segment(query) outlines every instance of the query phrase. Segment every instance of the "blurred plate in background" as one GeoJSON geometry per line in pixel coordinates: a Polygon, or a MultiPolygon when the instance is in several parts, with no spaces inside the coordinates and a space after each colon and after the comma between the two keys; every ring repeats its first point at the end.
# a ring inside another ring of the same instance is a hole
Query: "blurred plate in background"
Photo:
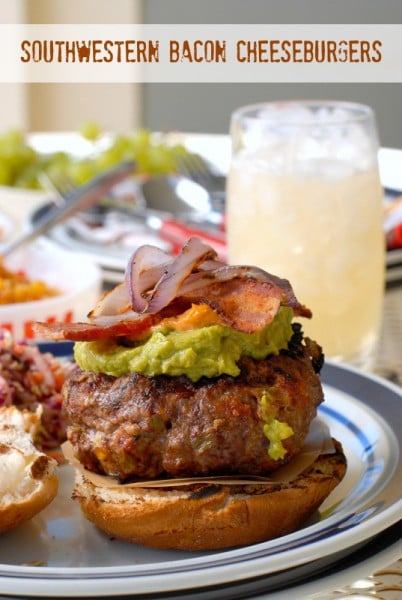
{"type": "MultiPolygon", "coordinates": [[[[130,217],[126,214],[109,208],[98,214],[98,222],[94,222],[93,215],[87,214],[80,218],[76,217],[68,222],[55,228],[49,235],[56,243],[91,257],[102,269],[105,281],[113,283],[120,281],[129,256],[135,248],[143,244],[155,244],[169,250],[169,245],[158,235],[158,222],[143,218],[130,217]]],[[[173,132],[166,134],[153,134],[172,144],[183,144],[187,149],[204,157],[216,168],[217,172],[224,174],[228,172],[231,149],[229,136],[222,134],[206,134],[173,132]]],[[[111,135],[104,135],[95,144],[84,139],[78,133],[36,133],[29,136],[30,142],[36,150],[45,153],[55,152],[62,150],[80,158],[84,158],[104,149],[110,144],[111,135]]],[[[384,187],[393,195],[402,194],[402,150],[387,148],[380,148],[379,156],[381,180],[384,187]]],[[[402,247],[387,251],[387,282],[402,282],[402,247]]],[[[29,216],[27,226],[31,226],[51,207],[48,201],[40,206],[36,205],[29,216]]],[[[24,191],[27,195],[32,192],[24,191]]],[[[206,227],[211,227],[209,222],[206,227]]]]}

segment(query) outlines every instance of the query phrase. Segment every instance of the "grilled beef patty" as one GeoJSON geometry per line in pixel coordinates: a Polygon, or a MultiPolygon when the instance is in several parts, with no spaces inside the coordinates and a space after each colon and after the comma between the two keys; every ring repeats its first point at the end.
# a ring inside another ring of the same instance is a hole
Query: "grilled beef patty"
{"type": "Polygon", "coordinates": [[[212,379],[202,378],[194,384],[185,376],[175,377],[163,376],[147,377],[137,374],[128,374],[117,378],[100,373],[85,372],[77,368],[64,386],[64,406],[69,419],[68,437],[80,462],[91,471],[118,477],[123,481],[134,477],[151,478],[162,476],[189,476],[208,474],[265,474],[291,459],[301,449],[311,421],[316,416],[316,408],[323,400],[323,393],[318,375],[323,359],[320,347],[309,339],[302,341],[300,326],[294,325],[295,332],[287,350],[260,360],[243,358],[240,363],[241,373],[238,377],[222,376],[212,379]],[[263,430],[265,423],[271,419],[287,423],[293,430],[294,434],[282,442],[287,454],[282,460],[274,460],[268,453],[270,443],[263,430]]]}

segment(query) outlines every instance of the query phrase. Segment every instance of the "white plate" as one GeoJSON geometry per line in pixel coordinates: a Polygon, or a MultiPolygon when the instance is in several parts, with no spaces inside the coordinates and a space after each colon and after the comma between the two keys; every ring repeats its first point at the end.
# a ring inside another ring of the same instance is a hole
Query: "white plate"
{"type": "MultiPolygon", "coordinates": [[[[332,434],[342,442],[348,459],[348,470],[345,479],[325,502],[314,520],[299,531],[272,541],[232,550],[196,553],[151,550],[109,539],[83,518],[78,507],[70,498],[72,475],[70,466],[60,467],[61,490],[56,500],[40,515],[15,531],[3,535],[0,541],[0,587],[1,594],[48,597],[78,597],[130,595],[137,598],[147,593],[156,598],[170,597],[209,598],[230,597],[244,597],[245,591],[259,593],[283,587],[317,573],[349,554],[368,542],[375,548],[375,537],[398,521],[402,511],[401,493],[402,465],[399,440],[402,429],[402,390],[378,378],[329,363],[324,368],[322,375],[326,400],[318,414],[329,426],[332,434]],[[37,566],[30,566],[31,561],[44,561],[37,566]]],[[[61,345],[59,350],[65,353],[67,345],[61,345]]]]}

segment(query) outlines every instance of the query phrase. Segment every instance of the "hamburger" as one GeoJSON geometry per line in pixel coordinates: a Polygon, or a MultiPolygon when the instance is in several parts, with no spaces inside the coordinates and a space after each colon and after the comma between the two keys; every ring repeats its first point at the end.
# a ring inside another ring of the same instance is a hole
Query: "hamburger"
{"type": "Polygon", "coordinates": [[[147,244],[136,250],[127,265],[124,281],[102,297],[84,323],[35,325],[38,333],[56,340],[73,340],[77,366],[64,385],[64,406],[68,420],[67,436],[76,461],[84,468],[78,468],[73,496],[79,501],[85,516],[108,535],[151,547],[193,550],[216,549],[254,543],[289,533],[304,524],[345,475],[346,460],[339,442],[335,440],[290,479],[269,479],[302,453],[308,431],[324,398],[319,375],[324,359],[320,345],[304,336],[296,317],[312,318],[311,311],[298,301],[289,282],[255,267],[226,265],[218,261],[214,250],[197,238],[191,238],[176,257],[147,244]]]}

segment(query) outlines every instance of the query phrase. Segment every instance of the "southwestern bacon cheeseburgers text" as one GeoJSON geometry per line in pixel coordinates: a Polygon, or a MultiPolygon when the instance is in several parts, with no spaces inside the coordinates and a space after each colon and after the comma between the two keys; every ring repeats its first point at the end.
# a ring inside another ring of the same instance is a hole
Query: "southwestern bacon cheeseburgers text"
{"type": "Polygon", "coordinates": [[[77,460],[90,472],[112,476],[127,485],[104,486],[78,471],[74,496],[79,499],[85,516],[110,535],[152,547],[184,549],[213,549],[258,542],[293,531],[312,514],[344,476],[346,461],[338,441],[291,481],[270,482],[264,478],[299,454],[323,394],[318,374],[324,361],[320,346],[303,336],[300,325],[293,322],[293,317],[311,317],[310,311],[298,302],[289,283],[256,267],[224,265],[217,260],[215,251],[197,238],[191,238],[176,258],[153,246],[142,246],[133,255],[127,267],[124,282],[105,295],[88,317],[88,323],[36,325],[40,332],[54,339],[74,339],[77,368],[64,386],[64,406],[69,418],[68,437],[77,460]]]}

